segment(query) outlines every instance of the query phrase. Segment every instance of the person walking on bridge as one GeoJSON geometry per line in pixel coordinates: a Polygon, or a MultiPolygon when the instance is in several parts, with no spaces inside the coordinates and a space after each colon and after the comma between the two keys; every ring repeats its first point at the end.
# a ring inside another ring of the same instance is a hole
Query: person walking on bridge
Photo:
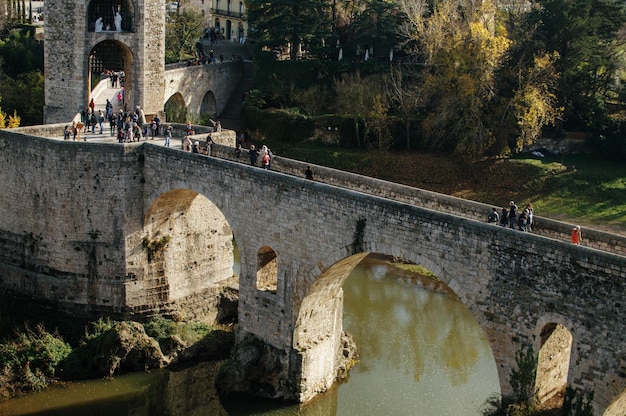
{"type": "Polygon", "coordinates": [[[582,237],[581,228],[578,224],[572,229],[571,236],[571,240],[572,244],[579,245],[582,241],[582,237]]]}
{"type": "Polygon", "coordinates": [[[165,135],[164,133],[165,139],[164,147],[170,147],[170,145],[172,134],[172,126],[167,126],[167,128],[165,130],[165,135]]]}
{"type": "Polygon", "coordinates": [[[515,223],[517,216],[517,212],[518,208],[514,201],[510,201],[510,205],[508,215],[509,224],[509,228],[514,229],[515,227],[515,223]]]}
{"type": "Polygon", "coordinates": [[[249,151],[249,155],[250,161],[251,166],[256,166],[256,164],[259,154],[257,149],[256,149],[254,145],[250,145],[249,151]]]}

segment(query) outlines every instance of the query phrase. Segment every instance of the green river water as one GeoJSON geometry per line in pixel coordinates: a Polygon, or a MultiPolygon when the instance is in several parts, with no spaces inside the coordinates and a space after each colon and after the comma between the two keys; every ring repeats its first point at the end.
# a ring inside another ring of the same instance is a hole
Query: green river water
{"type": "Polygon", "coordinates": [[[452,296],[423,288],[423,281],[388,264],[367,258],[358,266],[344,284],[344,328],[352,334],[359,350],[360,363],[351,371],[349,378],[305,405],[286,405],[244,397],[236,397],[222,403],[216,394],[213,382],[219,363],[202,363],[180,371],[163,370],[119,376],[112,380],[99,380],[75,383],[6,402],[0,403],[0,415],[32,415],[95,416],[99,415],[140,416],[175,415],[361,416],[473,416],[480,415],[484,403],[489,396],[499,392],[497,373],[492,353],[484,335],[474,318],[463,304],[452,296]]]}

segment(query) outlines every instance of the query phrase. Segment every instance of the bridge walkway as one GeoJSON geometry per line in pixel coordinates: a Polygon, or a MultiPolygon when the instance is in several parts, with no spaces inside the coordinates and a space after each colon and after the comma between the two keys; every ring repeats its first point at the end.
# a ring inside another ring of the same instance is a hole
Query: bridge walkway
{"type": "Polygon", "coordinates": [[[112,87],[110,79],[107,78],[100,81],[91,93],[91,96],[94,100],[96,114],[100,109],[106,116],[106,100],[108,99],[113,106],[113,110],[116,114],[121,109],[123,109],[123,104],[118,102],[117,96],[123,89],[119,85],[119,81],[117,87],[112,87]]]}
{"type": "MultiPolygon", "coordinates": [[[[307,165],[311,165],[316,181],[363,193],[442,212],[484,223],[492,206],[478,202],[454,197],[434,192],[381,180],[360,175],[300,161],[274,156],[271,170],[285,174],[303,177],[307,165]]],[[[626,256],[626,237],[586,227],[583,231],[583,245],[606,252],[626,256]]],[[[535,225],[532,234],[569,243],[572,224],[535,215],[535,225]]],[[[232,145],[222,145],[214,144],[212,156],[241,163],[249,163],[248,150],[243,148],[241,158],[237,161],[232,145]]],[[[105,125],[105,135],[87,133],[85,137],[87,141],[109,143],[117,143],[117,139],[109,134],[109,126],[105,125]]],[[[176,135],[176,130],[171,142],[170,149],[182,151],[181,144],[184,135],[176,135]]],[[[164,145],[164,138],[160,136],[148,141],[157,145],[164,145]]],[[[197,139],[203,147],[206,134],[197,134],[197,139]]],[[[54,138],[62,139],[62,135],[54,138]]],[[[178,130],[182,131],[182,124],[178,130]]]]}

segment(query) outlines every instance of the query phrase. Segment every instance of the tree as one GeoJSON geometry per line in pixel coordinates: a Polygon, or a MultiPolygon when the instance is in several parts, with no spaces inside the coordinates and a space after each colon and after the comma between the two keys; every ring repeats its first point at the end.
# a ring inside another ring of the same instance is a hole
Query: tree
{"type": "Polygon", "coordinates": [[[388,146],[384,139],[387,122],[388,103],[382,88],[382,82],[379,75],[372,75],[362,80],[360,72],[346,74],[340,79],[335,80],[334,87],[336,96],[335,103],[335,110],[341,114],[352,119],[357,146],[361,148],[367,140],[373,127],[377,135],[377,147],[384,148],[388,146]],[[361,133],[361,126],[364,127],[361,133]]]}
{"type": "Polygon", "coordinates": [[[538,48],[558,53],[558,59],[555,63],[560,76],[558,94],[560,105],[564,107],[566,124],[571,128],[590,130],[600,130],[606,121],[608,114],[606,103],[611,98],[613,86],[619,67],[618,60],[622,55],[624,45],[623,38],[620,34],[626,20],[623,2],[612,0],[540,0],[539,7],[528,17],[538,26],[534,40],[538,48]]]}
{"type": "Polygon", "coordinates": [[[542,55],[534,56],[513,71],[509,66],[517,64],[509,55],[514,41],[498,19],[493,3],[486,1],[476,3],[463,0],[444,0],[431,7],[424,1],[400,0],[408,22],[402,29],[406,45],[414,45],[413,57],[423,65],[416,88],[421,99],[417,108],[424,114],[421,127],[427,147],[436,150],[452,151],[469,160],[476,160],[490,150],[500,154],[521,148],[520,144],[528,144],[537,138],[544,124],[553,122],[558,113],[554,105],[548,80],[556,75],[549,65],[551,61],[542,55]]]}
{"type": "Polygon", "coordinates": [[[453,151],[470,159],[476,159],[495,142],[494,133],[487,121],[491,107],[495,100],[495,75],[510,44],[509,39],[501,33],[497,33],[492,29],[494,12],[492,3],[485,1],[478,4],[464,1],[444,0],[436,4],[430,15],[423,13],[429,8],[424,4],[418,5],[412,0],[403,0],[405,11],[414,29],[409,33],[419,46],[420,57],[425,65],[419,90],[422,97],[421,110],[426,113],[422,128],[426,142],[433,149],[453,151]]]}
{"type": "Polygon", "coordinates": [[[34,27],[17,27],[8,30],[0,39],[0,55],[2,63],[2,69],[10,76],[14,78],[19,74],[34,71],[39,71],[43,72],[44,61],[43,54],[43,44],[35,38],[35,31],[34,27]]]}
{"type": "Polygon", "coordinates": [[[387,114],[389,107],[386,97],[382,92],[374,93],[372,105],[368,114],[368,124],[370,124],[376,138],[376,145],[379,150],[387,150],[391,147],[393,140],[389,130],[388,114],[387,114]]]}
{"type": "MultiPolygon", "coordinates": [[[[14,111],[13,115],[6,116],[8,115],[4,112],[4,110],[3,112],[1,106],[0,109],[0,129],[8,128],[12,128],[19,127],[20,123],[20,118],[15,111],[14,111]]],[[[0,100],[1,102],[1,97],[0,100]]]]}
{"type": "Polygon", "coordinates": [[[349,8],[344,8],[343,10],[350,13],[349,18],[345,19],[350,23],[342,25],[343,36],[343,40],[342,44],[350,49],[359,47],[373,50],[372,59],[377,58],[387,59],[389,53],[398,43],[399,39],[397,31],[397,27],[404,16],[398,10],[397,5],[395,1],[383,0],[363,0],[357,4],[351,3],[349,8]]]}
{"type": "Polygon", "coordinates": [[[258,42],[261,47],[266,47],[272,50],[277,48],[288,49],[290,58],[295,61],[302,51],[302,46],[315,40],[319,41],[321,37],[319,32],[324,30],[325,16],[328,16],[329,8],[328,4],[322,0],[246,0],[246,5],[250,30],[250,36],[258,42]]]}
{"type": "Polygon", "coordinates": [[[191,8],[187,8],[183,12],[177,13],[168,13],[166,21],[165,46],[165,55],[166,63],[179,62],[187,59],[196,57],[196,44],[202,35],[204,24],[202,15],[198,10],[191,8]]]}
{"type": "Polygon", "coordinates": [[[410,150],[411,126],[411,121],[414,120],[415,109],[420,105],[421,95],[413,82],[412,84],[407,76],[403,71],[401,64],[390,71],[389,76],[385,78],[385,90],[388,96],[392,109],[396,111],[401,117],[404,123],[407,143],[406,142],[407,150],[410,150]]]}

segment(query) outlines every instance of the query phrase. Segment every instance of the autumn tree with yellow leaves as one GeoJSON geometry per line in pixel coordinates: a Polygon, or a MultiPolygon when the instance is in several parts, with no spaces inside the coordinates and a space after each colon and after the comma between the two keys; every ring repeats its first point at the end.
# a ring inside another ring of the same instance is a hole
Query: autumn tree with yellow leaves
{"type": "Polygon", "coordinates": [[[514,73],[506,69],[508,65],[515,65],[509,59],[509,52],[513,42],[504,26],[499,22],[494,4],[490,1],[473,2],[469,0],[444,0],[434,3],[418,0],[399,0],[407,19],[401,31],[408,44],[414,45],[413,53],[423,65],[415,85],[416,93],[420,98],[416,110],[424,115],[420,128],[426,146],[433,150],[452,151],[470,160],[478,159],[487,153],[503,154],[520,149],[522,145],[530,143],[538,137],[542,127],[555,121],[559,115],[553,90],[554,80],[558,78],[548,54],[539,54],[524,67],[517,67],[514,81],[509,77],[514,73]]]}
{"type": "MultiPolygon", "coordinates": [[[[8,115],[3,111],[0,106],[0,129],[8,128],[12,128],[19,127],[21,120],[16,111],[13,112],[13,115],[8,115]]],[[[1,96],[0,99],[1,102],[1,96]]]]}

